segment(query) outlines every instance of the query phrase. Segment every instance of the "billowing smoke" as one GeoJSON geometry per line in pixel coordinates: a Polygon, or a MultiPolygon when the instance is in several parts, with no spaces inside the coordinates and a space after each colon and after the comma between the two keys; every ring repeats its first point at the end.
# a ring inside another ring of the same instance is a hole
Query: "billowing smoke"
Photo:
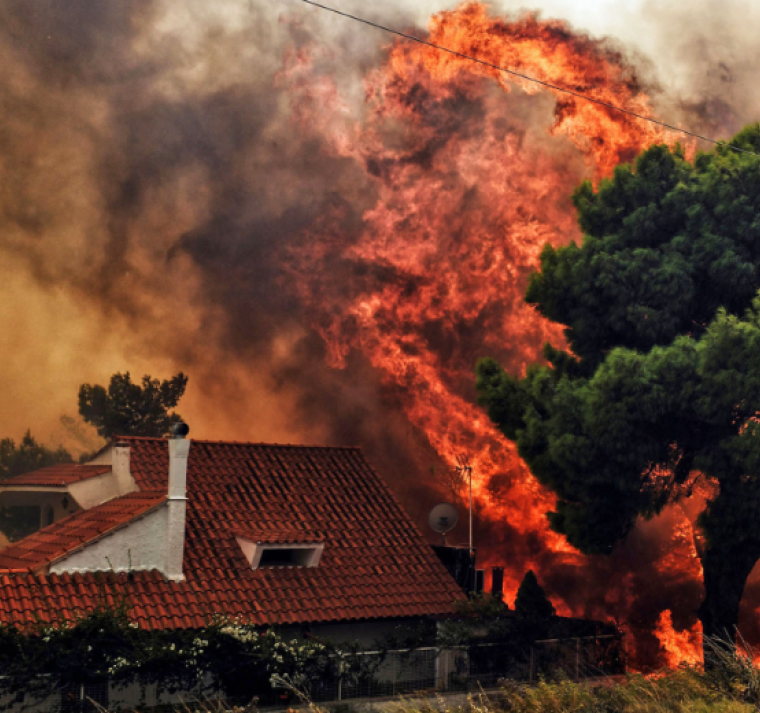
{"type": "Polygon", "coordinates": [[[320,346],[301,317],[295,296],[279,282],[276,255],[280,246],[309,226],[328,199],[354,184],[345,162],[326,159],[317,142],[300,140],[288,122],[289,110],[273,84],[294,35],[306,33],[295,26],[278,24],[278,13],[253,4],[233,3],[181,12],[154,2],[95,8],[83,1],[70,4],[10,2],[0,9],[0,80],[5,107],[0,122],[1,210],[6,344],[3,354],[4,429],[17,434],[28,425],[50,429],[59,413],[74,410],[77,383],[104,378],[117,369],[156,373],[182,368],[191,374],[191,388],[183,407],[196,432],[211,437],[330,440],[340,424],[364,421],[372,401],[354,394],[353,381],[335,377],[319,358],[320,346]],[[317,416],[317,401],[347,405],[317,416]]]}
{"type": "MultiPolygon", "coordinates": [[[[663,607],[672,607],[676,628],[693,625],[700,595],[690,513],[675,510],[639,528],[613,558],[582,558],[547,531],[540,514],[552,504],[473,404],[472,370],[477,356],[492,355],[516,372],[538,356],[542,341],[560,334],[523,305],[521,296],[542,244],[579,239],[568,195],[581,178],[602,175],[652,140],[671,137],[645,125],[427,54],[371,30],[302,6],[239,1],[187,6],[155,1],[128,4],[8,0],[0,6],[0,324],[1,435],[18,435],[27,428],[53,439],[58,416],[74,411],[78,383],[106,380],[116,369],[165,376],[182,368],[192,380],[181,410],[197,437],[361,445],[419,522],[436,499],[462,496],[449,468],[456,452],[467,452],[476,464],[478,539],[487,562],[507,564],[510,589],[533,566],[562,612],[618,619],[636,633],[639,661],[652,664],[658,656],[652,629],[663,607]]],[[[752,79],[760,59],[746,14],[739,23],[725,3],[700,2],[680,15],[651,3],[620,39],[599,41],[562,25],[512,14],[502,23],[492,14],[465,11],[435,25],[442,41],[472,52],[494,51],[493,59],[584,90],[610,89],[612,100],[723,138],[755,117],[760,99],[752,79]],[[480,43],[469,44],[453,30],[464,21],[485,23],[480,43]],[[518,38],[535,38],[535,54],[509,55],[518,38]]],[[[425,18],[399,2],[376,19],[425,34],[425,18]]],[[[758,602],[758,585],[751,584],[747,599],[758,602]]]]}

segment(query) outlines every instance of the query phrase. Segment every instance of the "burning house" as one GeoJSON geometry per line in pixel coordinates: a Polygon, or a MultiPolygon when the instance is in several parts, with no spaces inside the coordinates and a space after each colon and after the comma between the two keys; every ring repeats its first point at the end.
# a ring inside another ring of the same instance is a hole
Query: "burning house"
{"type": "MultiPolygon", "coordinates": [[[[274,627],[289,637],[357,643],[365,648],[400,629],[453,614],[455,601],[465,596],[406,513],[357,448],[314,447],[192,440],[185,438],[187,427],[181,423],[173,440],[133,437],[114,440],[87,464],[50,467],[5,481],[0,498],[11,498],[12,507],[42,509],[44,527],[0,549],[0,622],[20,627],[74,620],[96,609],[105,597],[126,602],[132,622],[149,629],[202,629],[214,615],[236,618],[264,628],[274,627]]],[[[436,675],[432,659],[425,676],[436,675]]]]}
{"type": "Polygon", "coordinates": [[[128,595],[131,616],[140,626],[156,628],[200,628],[212,614],[239,616],[263,626],[293,627],[316,636],[370,642],[388,628],[423,617],[451,614],[454,601],[464,596],[392,494],[356,448],[304,447],[177,439],[127,438],[112,442],[88,464],[48,468],[6,482],[4,491],[53,502],[54,522],[0,550],[1,621],[17,624],[72,619],[96,605],[98,572],[113,572],[112,586],[128,595]]]}
{"type": "MultiPolygon", "coordinates": [[[[289,636],[371,647],[384,638],[452,617],[465,595],[442,548],[432,548],[357,448],[317,447],[188,440],[187,425],[179,424],[172,439],[133,437],[115,439],[88,463],[53,466],[4,481],[0,499],[11,496],[11,507],[38,508],[43,515],[42,528],[0,549],[0,622],[22,628],[36,624],[72,622],[98,608],[104,597],[126,602],[130,618],[137,626],[150,629],[202,629],[214,615],[238,618],[265,628],[274,627],[289,636]]],[[[409,676],[408,686],[448,686],[462,653],[422,648],[416,670],[392,665],[395,686],[409,676]]],[[[573,641],[569,670],[579,671],[580,645],[615,644],[620,636],[600,623],[554,617],[545,632],[573,641]]],[[[471,673],[493,681],[504,675],[503,656],[479,647],[468,654],[471,673]]],[[[556,643],[555,639],[535,643],[539,648],[517,675],[535,677],[542,645],[556,643]]],[[[555,651],[546,664],[555,667],[560,660],[555,651]]],[[[598,655],[584,648],[584,661],[598,655]]],[[[495,569],[494,585],[498,590],[500,569],[495,569]]]]}

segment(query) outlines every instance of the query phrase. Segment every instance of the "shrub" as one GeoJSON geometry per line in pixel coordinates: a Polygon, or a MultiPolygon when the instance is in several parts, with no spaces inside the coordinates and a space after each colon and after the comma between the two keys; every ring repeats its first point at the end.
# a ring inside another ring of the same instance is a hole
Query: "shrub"
{"type": "Polygon", "coordinates": [[[326,667],[326,648],[317,642],[286,642],[272,629],[264,631],[242,620],[222,617],[211,618],[206,628],[190,630],[150,630],[139,627],[128,619],[126,607],[102,605],[73,623],[58,622],[53,625],[39,625],[26,632],[11,626],[0,626],[0,693],[40,695],[81,685],[107,681],[118,687],[139,680],[144,684],[156,683],[165,690],[190,690],[209,685],[227,695],[241,699],[272,696],[271,677],[280,674],[306,683],[326,667]]]}

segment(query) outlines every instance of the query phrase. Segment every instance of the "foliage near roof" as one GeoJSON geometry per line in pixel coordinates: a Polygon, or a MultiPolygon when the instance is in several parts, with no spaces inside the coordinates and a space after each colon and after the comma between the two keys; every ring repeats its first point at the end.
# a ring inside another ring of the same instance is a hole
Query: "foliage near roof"
{"type": "Polygon", "coordinates": [[[6,479],[58,463],[67,463],[72,461],[71,455],[61,445],[56,449],[51,449],[36,441],[28,430],[18,444],[11,438],[0,439],[0,479],[6,479]]]}
{"type": "Polygon", "coordinates": [[[132,382],[129,372],[112,374],[108,389],[100,385],[82,384],[79,391],[79,412],[85,421],[94,425],[101,436],[108,439],[118,434],[123,435],[162,437],[168,434],[173,424],[180,422],[182,417],[169,411],[175,407],[186,389],[188,377],[181,372],[168,380],[160,381],[145,374],[141,385],[132,382]]]}
{"type": "Polygon", "coordinates": [[[760,123],[746,127],[727,145],[688,161],[680,147],[651,146],[632,165],[621,165],[597,187],[585,182],[573,196],[585,236],[582,245],[546,246],[541,255],[541,270],[533,275],[525,297],[546,317],[564,326],[567,345],[546,345],[547,364],[531,365],[524,376],[507,375],[492,359],[478,365],[478,389],[492,419],[516,446],[535,477],[557,495],[556,510],[548,514],[551,527],[587,554],[608,553],[627,536],[639,517],[648,518],[699,490],[708,503],[699,517],[701,561],[706,595],[698,613],[706,635],[736,631],[739,606],[748,576],[760,557],[760,361],[760,123]]]}

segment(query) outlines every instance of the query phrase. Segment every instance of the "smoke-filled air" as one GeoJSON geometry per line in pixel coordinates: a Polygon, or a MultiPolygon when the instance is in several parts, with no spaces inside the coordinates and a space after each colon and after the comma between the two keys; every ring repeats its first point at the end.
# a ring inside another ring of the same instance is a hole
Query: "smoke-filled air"
{"type": "MultiPolygon", "coordinates": [[[[697,647],[696,610],[702,596],[694,523],[700,494],[638,527],[611,556],[582,556],[548,528],[545,515],[554,497],[542,488],[476,402],[474,369],[477,359],[490,355],[517,376],[540,357],[544,341],[562,345],[562,333],[522,300],[543,245],[582,240],[570,194],[584,178],[598,182],[653,142],[682,143],[688,153],[710,146],[646,122],[296,2],[108,3],[7,0],[0,8],[0,436],[19,437],[27,428],[45,442],[87,449],[96,437],[72,425],[79,383],[104,383],[115,370],[166,377],[182,369],[191,379],[180,409],[196,438],[360,445],[425,532],[427,510],[442,499],[454,501],[464,516],[467,488],[452,469],[461,454],[472,464],[478,566],[504,565],[507,601],[531,567],[560,613],[616,621],[627,631],[630,659],[642,668],[663,664],[697,647]]],[[[506,4],[424,5],[400,2],[383,9],[335,3],[443,46],[636,112],[724,139],[758,116],[760,93],[753,78],[760,62],[755,40],[760,20],[745,3],[696,2],[668,12],[653,4],[588,13],[595,35],[585,32],[584,16],[516,9],[506,4]]],[[[759,642],[760,578],[755,577],[746,591],[739,629],[750,642],[759,642]]],[[[465,542],[465,523],[449,539],[465,542]]]]}

